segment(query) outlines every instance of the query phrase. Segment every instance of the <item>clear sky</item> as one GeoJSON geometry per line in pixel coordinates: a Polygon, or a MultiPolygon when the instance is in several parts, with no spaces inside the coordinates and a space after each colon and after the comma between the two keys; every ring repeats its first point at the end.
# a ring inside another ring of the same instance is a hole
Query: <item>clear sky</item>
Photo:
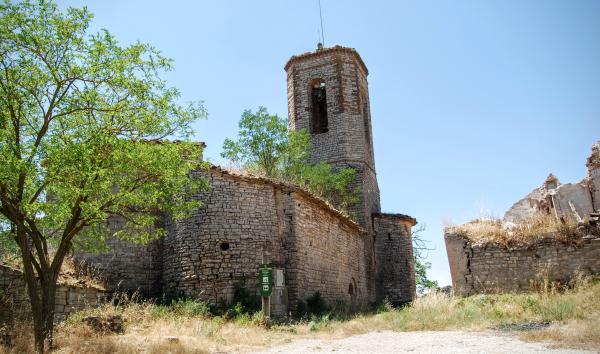
{"type": "MultiPolygon", "coordinates": [[[[356,1],[322,0],[325,46],[340,45],[356,48],[368,67],[374,146],[383,211],[409,214],[426,226],[423,236],[430,241],[431,276],[443,285],[451,283],[443,240],[443,223],[462,223],[478,216],[500,216],[515,202],[541,183],[551,171],[563,182],[577,182],[586,175],[585,162],[593,142],[600,139],[600,0],[397,1],[356,1]]],[[[139,40],[150,43],[175,60],[175,70],[167,74],[170,84],[181,89],[184,101],[203,100],[210,118],[197,124],[197,139],[209,144],[205,154],[215,163],[224,163],[219,156],[224,137],[235,137],[241,111],[266,106],[270,112],[287,117],[286,77],[283,67],[290,56],[315,49],[318,39],[318,0],[195,1],[103,0],[85,4],[96,15],[91,29],[108,28],[123,45],[139,40]]],[[[59,0],[61,7],[85,5],[83,1],[59,0]]]]}

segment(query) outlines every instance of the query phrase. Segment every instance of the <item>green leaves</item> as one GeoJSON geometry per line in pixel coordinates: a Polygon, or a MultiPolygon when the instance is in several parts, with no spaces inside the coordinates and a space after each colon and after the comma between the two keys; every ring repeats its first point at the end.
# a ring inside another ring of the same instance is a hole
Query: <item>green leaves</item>
{"type": "Polygon", "coordinates": [[[254,113],[250,110],[245,110],[242,115],[239,125],[238,141],[234,141],[230,139],[226,139],[223,146],[222,156],[236,163],[241,163],[246,167],[257,171],[264,174],[269,177],[279,177],[284,167],[284,164],[292,158],[290,155],[293,149],[290,144],[290,140],[297,140],[289,137],[294,133],[288,133],[285,120],[275,115],[269,115],[265,107],[259,107],[258,111],[254,113]]]}
{"type": "Polygon", "coordinates": [[[225,139],[221,156],[249,170],[268,177],[282,179],[306,188],[316,195],[328,201],[338,208],[345,210],[358,201],[358,192],[350,187],[356,176],[356,171],[351,168],[334,169],[331,165],[322,162],[314,165],[306,163],[309,156],[310,136],[306,130],[288,131],[286,120],[275,115],[269,115],[265,107],[260,107],[255,114],[250,110],[244,111],[239,124],[238,140],[225,139]]]}
{"type": "Polygon", "coordinates": [[[0,132],[0,217],[45,243],[71,242],[74,233],[86,231],[89,235],[111,215],[117,215],[127,221],[127,226],[120,236],[135,241],[145,241],[159,234],[152,230],[159,212],[168,212],[178,219],[198,203],[187,200],[186,195],[207,187],[207,182],[199,178],[190,178],[190,172],[202,167],[200,146],[186,141],[192,134],[191,123],[207,115],[200,101],[181,106],[178,90],[168,86],[160,75],[171,68],[172,61],[148,44],[137,43],[123,48],[107,30],[87,34],[92,15],[85,9],[70,8],[62,14],[54,3],[46,1],[24,1],[16,3],[5,0],[0,7],[0,132]],[[182,140],[175,143],[159,143],[166,138],[182,140]]]}
{"type": "Polygon", "coordinates": [[[69,9],[62,14],[54,3],[42,0],[13,2],[4,0],[0,10],[0,251],[17,244],[30,296],[37,352],[44,352],[44,339],[52,339],[53,305],[56,281],[66,254],[75,247],[88,250],[105,248],[108,229],[105,221],[117,218],[124,225],[114,236],[134,242],[146,242],[165,233],[155,227],[164,211],[177,219],[199,205],[188,196],[209,186],[207,180],[192,177],[193,171],[203,167],[201,160],[201,146],[187,141],[192,132],[190,123],[207,115],[201,103],[179,104],[179,90],[167,86],[160,74],[171,69],[171,60],[144,42],[122,47],[107,30],[89,36],[87,32],[92,15],[85,9],[69,9]],[[165,138],[180,139],[174,143],[162,142],[165,138]]]}

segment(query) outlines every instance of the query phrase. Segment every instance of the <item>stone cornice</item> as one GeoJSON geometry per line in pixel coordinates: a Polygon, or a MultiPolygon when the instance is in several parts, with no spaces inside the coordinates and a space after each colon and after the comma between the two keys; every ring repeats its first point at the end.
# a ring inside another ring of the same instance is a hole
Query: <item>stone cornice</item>
{"type": "Polygon", "coordinates": [[[292,56],[287,62],[284,67],[284,70],[287,71],[293,63],[303,60],[327,54],[336,53],[348,53],[354,55],[358,63],[365,73],[365,75],[368,75],[368,70],[365,64],[362,59],[358,53],[354,48],[344,47],[337,45],[336,46],[322,49],[297,55],[292,56]]]}

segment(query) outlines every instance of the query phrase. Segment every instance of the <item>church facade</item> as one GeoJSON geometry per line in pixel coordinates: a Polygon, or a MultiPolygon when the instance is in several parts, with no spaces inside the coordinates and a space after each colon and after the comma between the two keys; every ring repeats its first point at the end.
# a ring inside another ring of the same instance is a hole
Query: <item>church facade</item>
{"type": "MultiPolygon", "coordinates": [[[[258,267],[267,262],[274,268],[275,281],[271,303],[273,315],[282,316],[296,312],[300,303],[318,291],[330,306],[342,305],[357,308],[386,299],[395,305],[411,301],[415,295],[415,282],[411,230],[417,220],[406,215],[381,213],[374,157],[366,66],[357,52],[351,48],[335,46],[291,57],[285,66],[288,86],[289,129],[308,129],[311,139],[310,162],[326,162],[338,167],[352,167],[358,171],[354,187],[360,191],[359,200],[349,211],[355,216],[354,221],[303,189],[257,176],[237,174],[215,166],[208,170],[196,171],[194,176],[208,178],[212,190],[192,195],[204,204],[188,218],[175,222],[165,217],[166,236],[148,245],[136,245],[114,239],[108,240],[112,251],[100,254],[79,254],[76,259],[97,269],[110,290],[140,291],[151,296],[170,294],[203,300],[215,305],[230,305],[237,288],[258,294],[258,267]]],[[[117,219],[110,219],[111,227],[119,229],[121,222],[117,219]]]]}

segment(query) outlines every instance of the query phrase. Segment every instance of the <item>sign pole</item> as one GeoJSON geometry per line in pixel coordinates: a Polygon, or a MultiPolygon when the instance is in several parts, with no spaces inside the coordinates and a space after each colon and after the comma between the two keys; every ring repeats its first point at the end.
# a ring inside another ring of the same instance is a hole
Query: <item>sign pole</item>
{"type": "Polygon", "coordinates": [[[270,320],[270,297],[272,286],[272,268],[268,268],[265,263],[264,248],[261,247],[261,268],[259,271],[259,276],[260,280],[259,283],[261,287],[262,310],[264,315],[267,320],[270,320]]]}

